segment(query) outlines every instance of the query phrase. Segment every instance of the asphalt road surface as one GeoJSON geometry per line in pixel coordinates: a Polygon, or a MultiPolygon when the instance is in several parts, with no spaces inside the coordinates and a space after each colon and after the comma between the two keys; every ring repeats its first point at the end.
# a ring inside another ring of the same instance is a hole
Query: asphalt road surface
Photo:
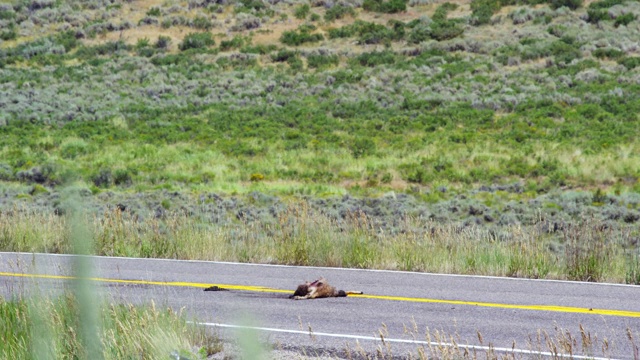
{"type": "MultiPolygon", "coordinates": [[[[110,300],[142,303],[154,300],[156,304],[182,308],[199,321],[215,329],[224,338],[233,339],[240,326],[247,326],[276,347],[309,355],[326,355],[344,357],[380,353],[388,357],[405,358],[411,353],[415,356],[419,349],[476,353],[483,359],[486,352],[511,353],[517,358],[546,358],[558,353],[572,354],[574,358],[606,358],[633,359],[640,344],[640,286],[429,274],[402,272],[168,260],[92,257],[93,271],[81,275],[92,278],[98,292],[110,300]],[[340,289],[364,291],[364,296],[298,301],[287,299],[299,283],[321,276],[340,289]],[[202,291],[213,284],[231,291],[202,291]]],[[[6,297],[33,290],[57,292],[73,280],[73,256],[34,254],[0,253],[0,294],[6,297]]]]}

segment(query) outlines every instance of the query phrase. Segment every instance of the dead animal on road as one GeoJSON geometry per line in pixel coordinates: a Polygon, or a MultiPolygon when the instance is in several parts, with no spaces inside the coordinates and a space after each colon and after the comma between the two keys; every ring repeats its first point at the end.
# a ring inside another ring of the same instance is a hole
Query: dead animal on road
{"type": "Polygon", "coordinates": [[[333,297],[345,297],[351,294],[364,294],[360,291],[350,291],[338,290],[333,286],[329,285],[325,278],[321,277],[321,278],[312,282],[306,282],[298,286],[294,293],[288,298],[298,300],[322,298],[333,297]]]}

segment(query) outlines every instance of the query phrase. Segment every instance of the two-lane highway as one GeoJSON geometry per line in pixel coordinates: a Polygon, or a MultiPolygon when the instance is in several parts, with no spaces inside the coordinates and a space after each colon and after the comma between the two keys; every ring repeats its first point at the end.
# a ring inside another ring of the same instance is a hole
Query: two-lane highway
{"type": "MultiPolygon", "coordinates": [[[[469,350],[484,352],[487,348],[510,349],[519,357],[538,357],[529,352],[551,352],[548,341],[559,345],[570,336],[575,340],[571,351],[578,356],[630,359],[634,357],[633,343],[627,338],[629,330],[635,338],[635,346],[640,345],[640,287],[622,285],[398,272],[190,261],[93,257],[93,278],[97,290],[114,299],[135,303],[150,301],[184,309],[200,321],[220,328],[224,335],[248,318],[273,344],[292,349],[317,349],[335,354],[347,348],[374,351],[377,347],[386,348],[379,339],[382,333],[393,354],[400,357],[420,346],[429,347],[429,342],[454,343],[469,350]],[[340,289],[364,291],[362,296],[302,301],[289,300],[288,296],[300,282],[321,276],[340,289]],[[594,343],[584,355],[580,326],[594,343]],[[211,284],[226,288],[232,291],[204,292],[211,284]]],[[[27,292],[36,285],[42,290],[56,292],[75,276],[72,272],[72,256],[58,255],[0,253],[0,293],[6,297],[18,292],[27,292]]]]}

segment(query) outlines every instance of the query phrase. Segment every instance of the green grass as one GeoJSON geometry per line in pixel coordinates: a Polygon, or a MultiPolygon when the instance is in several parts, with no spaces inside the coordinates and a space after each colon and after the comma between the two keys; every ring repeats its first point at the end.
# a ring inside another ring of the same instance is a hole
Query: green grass
{"type": "MultiPolygon", "coordinates": [[[[221,350],[221,341],[201,327],[187,321],[186,315],[170,308],[158,310],[153,300],[146,305],[107,302],[98,298],[98,291],[89,279],[93,271],[91,261],[85,256],[76,256],[68,270],[76,277],[59,293],[45,293],[38,283],[27,280],[17,285],[9,285],[10,299],[0,297],[0,330],[3,340],[0,344],[0,357],[8,359],[121,359],[126,358],[155,359],[178,355],[186,355],[192,358],[205,358],[221,350]]],[[[20,246],[43,236],[57,238],[45,245],[47,253],[53,251],[49,246],[64,248],[67,253],[85,255],[94,253],[94,235],[82,214],[86,211],[76,189],[67,188],[61,196],[62,207],[67,215],[56,219],[42,219],[43,228],[36,230],[37,225],[33,222],[30,230],[24,222],[11,229],[3,225],[2,244],[11,243],[20,246]],[[21,239],[17,244],[14,239],[21,239]]],[[[38,216],[33,214],[22,219],[37,221],[38,216]]],[[[3,222],[10,219],[3,214],[3,222]]]]}
{"type": "MultiPolygon", "coordinates": [[[[193,359],[202,358],[220,351],[222,347],[220,340],[207,333],[204,328],[189,323],[185,314],[169,309],[159,309],[152,301],[150,305],[106,304],[94,305],[98,310],[101,327],[93,340],[98,341],[102,351],[93,354],[105,359],[121,359],[126,358],[149,359],[168,358],[174,352],[193,359]],[[192,352],[194,348],[198,349],[196,353],[192,352]]],[[[88,352],[86,345],[80,338],[82,324],[79,318],[79,306],[77,298],[71,292],[59,297],[5,300],[0,298],[0,315],[3,319],[0,328],[3,340],[0,346],[0,357],[8,359],[32,359],[87,358],[88,352]]]]}
{"type": "MultiPolygon", "coordinates": [[[[169,213],[166,218],[140,222],[129,214],[118,211],[105,213],[102,218],[84,218],[96,245],[95,253],[99,255],[272,263],[296,265],[363,268],[536,278],[637,283],[638,258],[626,247],[637,233],[626,230],[607,229],[601,221],[589,220],[579,222],[562,231],[560,240],[542,226],[504,226],[494,229],[477,226],[460,227],[411,217],[399,218],[396,230],[388,233],[377,227],[361,212],[350,213],[342,220],[336,220],[315,212],[304,204],[290,206],[271,221],[243,221],[216,225],[204,223],[180,213],[169,213]]],[[[12,215],[3,215],[0,227],[0,245],[3,251],[24,251],[69,253],[71,249],[68,232],[59,231],[67,226],[63,218],[32,213],[17,212],[12,215]]]]}
{"type": "Polygon", "coordinates": [[[282,187],[278,183],[304,184],[309,183],[336,185],[346,181],[364,181],[372,175],[381,177],[388,172],[395,180],[422,185],[439,182],[468,188],[477,184],[509,183],[518,180],[531,180],[540,184],[549,182],[555,186],[568,185],[582,187],[615,183],[619,179],[640,177],[640,162],[635,154],[640,153],[639,144],[598,137],[594,130],[578,123],[567,124],[566,135],[576,135],[562,144],[547,139],[551,132],[565,132],[562,127],[531,129],[505,119],[476,128],[476,132],[456,129],[453,124],[422,135],[412,128],[413,124],[400,123],[404,128],[381,129],[372,137],[363,137],[367,130],[363,124],[353,121],[351,132],[339,130],[346,125],[330,121],[334,133],[310,133],[306,125],[300,124],[300,130],[285,130],[276,122],[255,119],[250,127],[263,123],[266,127],[260,134],[244,131],[242,127],[219,132],[210,124],[193,125],[186,133],[168,129],[152,129],[142,123],[138,129],[123,130],[104,123],[100,135],[83,134],[83,129],[31,128],[29,138],[21,138],[22,130],[11,126],[0,128],[4,136],[0,151],[8,170],[6,178],[15,181],[30,179],[19,174],[36,168],[44,173],[43,183],[50,185],[62,184],[74,174],[100,188],[124,189],[134,186],[138,189],[150,189],[163,184],[191,189],[219,189],[250,180],[252,174],[263,173],[266,186],[282,187]],[[521,142],[511,142],[507,137],[523,138],[521,142]],[[439,164],[442,160],[448,165],[443,168],[439,164]],[[591,132],[593,138],[585,138],[591,132]]]}

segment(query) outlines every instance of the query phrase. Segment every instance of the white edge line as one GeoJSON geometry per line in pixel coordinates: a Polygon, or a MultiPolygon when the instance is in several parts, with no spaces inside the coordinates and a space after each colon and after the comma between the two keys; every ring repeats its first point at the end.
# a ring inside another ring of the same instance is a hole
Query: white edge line
{"type": "MultiPolygon", "coordinates": [[[[543,282],[556,283],[577,284],[593,286],[604,286],[621,287],[638,288],[638,285],[617,283],[593,282],[563,280],[549,279],[538,279],[522,278],[506,277],[482,275],[446,274],[423,272],[415,272],[398,270],[368,269],[330,267],[298,266],[290,265],[250,263],[232,262],[197,260],[181,260],[175,259],[153,258],[121,257],[117,257],[93,255],[89,255],[86,257],[102,259],[132,260],[176,262],[197,263],[261,267],[288,268],[311,269],[323,269],[337,271],[371,272],[378,273],[405,274],[420,276],[449,277],[464,278],[490,279],[494,280],[543,282]]],[[[9,255],[34,255],[41,256],[70,257],[79,256],[74,254],[59,254],[41,253],[19,252],[0,252],[0,256],[4,254],[9,255]]]]}
{"type": "MultiPolygon", "coordinates": [[[[611,358],[604,358],[584,355],[566,354],[521,349],[513,348],[504,348],[487,346],[475,345],[456,344],[440,342],[433,342],[417,340],[389,338],[384,337],[384,342],[436,346],[453,348],[455,347],[470,350],[493,351],[504,353],[527,355],[535,355],[548,357],[576,359],[605,360],[614,360],[611,358]]],[[[268,332],[282,333],[313,336],[340,338],[354,340],[362,340],[367,341],[382,342],[381,338],[370,336],[305,331],[284,329],[261,327],[246,326],[229,324],[202,322],[196,322],[188,321],[188,323],[204,326],[221,328],[242,329],[247,329],[268,332]]]]}

